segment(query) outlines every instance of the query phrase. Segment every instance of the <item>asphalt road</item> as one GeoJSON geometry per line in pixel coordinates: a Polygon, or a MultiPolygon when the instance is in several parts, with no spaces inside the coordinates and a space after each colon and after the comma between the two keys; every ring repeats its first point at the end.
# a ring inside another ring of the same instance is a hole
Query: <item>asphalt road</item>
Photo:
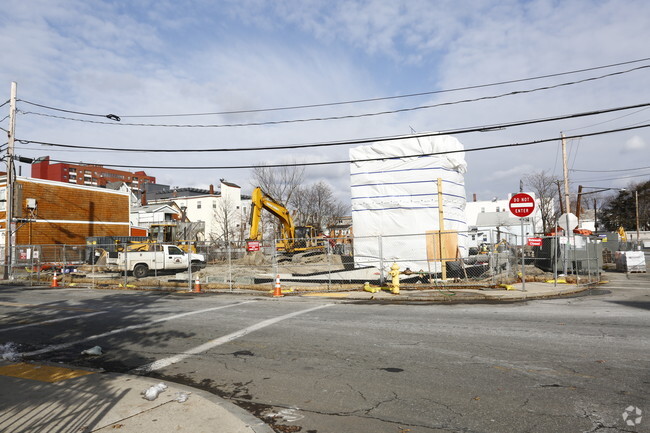
{"type": "Polygon", "coordinates": [[[0,287],[0,347],[12,347],[26,359],[41,360],[155,376],[205,389],[233,401],[268,422],[279,432],[392,432],[581,432],[650,431],[650,277],[646,274],[609,274],[610,283],[582,296],[508,304],[418,305],[354,303],[329,299],[287,297],[279,299],[224,294],[175,294],[66,288],[54,290],[0,287]],[[640,424],[627,427],[622,415],[630,405],[645,412],[640,424]],[[105,353],[96,357],[80,355],[82,350],[99,344],[105,353]]]}

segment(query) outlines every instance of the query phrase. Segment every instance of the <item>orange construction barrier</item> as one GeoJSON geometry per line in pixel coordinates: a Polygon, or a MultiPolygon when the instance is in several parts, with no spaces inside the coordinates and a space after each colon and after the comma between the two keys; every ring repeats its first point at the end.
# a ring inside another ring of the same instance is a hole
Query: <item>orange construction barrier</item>
{"type": "Polygon", "coordinates": [[[273,297],[281,297],[283,296],[281,288],[280,275],[279,277],[279,273],[276,277],[274,290],[273,297]]]}
{"type": "Polygon", "coordinates": [[[53,277],[52,282],[50,287],[59,287],[57,279],[57,275],[55,270],[53,277]]]}
{"type": "Polygon", "coordinates": [[[195,281],[194,290],[195,293],[200,293],[201,291],[201,287],[199,277],[197,276],[195,281]]]}

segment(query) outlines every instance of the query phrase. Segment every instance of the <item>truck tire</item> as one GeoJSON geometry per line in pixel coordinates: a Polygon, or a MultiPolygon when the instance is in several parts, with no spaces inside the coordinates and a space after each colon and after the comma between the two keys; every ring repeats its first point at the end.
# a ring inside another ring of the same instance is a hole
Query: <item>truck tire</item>
{"type": "Polygon", "coordinates": [[[205,266],[202,262],[198,261],[192,261],[191,266],[191,271],[193,272],[197,272],[205,267],[205,266]]]}
{"type": "Polygon", "coordinates": [[[136,278],[143,278],[147,276],[149,270],[147,265],[143,263],[136,264],[133,270],[133,276],[136,278]]]}

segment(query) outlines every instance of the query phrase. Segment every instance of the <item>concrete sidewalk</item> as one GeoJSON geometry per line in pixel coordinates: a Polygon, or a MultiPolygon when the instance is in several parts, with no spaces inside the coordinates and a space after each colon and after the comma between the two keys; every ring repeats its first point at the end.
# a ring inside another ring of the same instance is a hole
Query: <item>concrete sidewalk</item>
{"type": "Polygon", "coordinates": [[[114,432],[133,433],[152,432],[161,433],[174,432],[209,433],[273,433],[272,429],[261,421],[237,406],[207,392],[168,382],[163,382],[169,387],[151,402],[143,398],[142,392],[162,381],[139,376],[108,373],[49,365],[4,361],[0,361],[0,431],[7,433],[14,432],[65,433],[114,432]]]}
{"type": "Polygon", "coordinates": [[[399,294],[393,294],[389,291],[383,290],[373,293],[365,291],[315,292],[307,293],[303,292],[293,293],[300,296],[311,297],[320,297],[360,301],[379,302],[383,301],[392,302],[510,302],[566,296],[584,291],[597,285],[596,283],[589,286],[561,283],[556,285],[552,283],[526,282],[524,291],[521,283],[511,284],[511,291],[504,288],[496,289],[466,289],[460,288],[446,289],[448,288],[415,290],[409,289],[401,289],[399,294]]]}

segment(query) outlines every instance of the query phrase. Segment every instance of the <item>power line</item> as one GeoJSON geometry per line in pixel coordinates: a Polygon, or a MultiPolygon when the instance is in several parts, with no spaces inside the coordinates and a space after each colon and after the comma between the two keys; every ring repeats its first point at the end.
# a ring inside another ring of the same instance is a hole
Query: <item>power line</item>
{"type": "MultiPolygon", "coordinates": [[[[266,164],[263,166],[271,168],[286,167],[311,166],[331,165],[340,164],[348,164],[354,162],[364,162],[388,160],[438,155],[443,155],[456,153],[471,152],[527,146],[549,142],[557,141],[558,137],[550,138],[520,143],[514,143],[488,146],[469,149],[455,150],[419,154],[405,155],[394,157],[383,157],[355,160],[322,161],[316,162],[289,163],[279,164],[266,164]]],[[[209,169],[213,170],[240,169],[250,169],[258,167],[260,165],[222,166],[147,166],[139,165],[135,166],[118,164],[100,164],[106,167],[116,167],[136,169],[159,169],[182,170],[202,170],[209,169]]],[[[565,136],[565,139],[581,138],[633,130],[650,127],[650,123],[645,125],[594,132],[577,136],[565,136]]],[[[62,160],[50,160],[55,162],[76,164],[75,162],[62,160]]]]}
{"type": "Polygon", "coordinates": [[[635,105],[611,108],[551,117],[526,120],[506,123],[477,126],[434,132],[403,135],[398,136],[378,137],[313,143],[291,144],[278,146],[198,149],[192,149],[184,148],[180,149],[122,148],[110,148],[103,146],[87,146],[56,143],[41,141],[21,139],[15,140],[22,144],[34,144],[75,149],[93,150],[106,150],[126,152],[156,152],[165,153],[216,152],[228,152],[274,150],[325,147],[347,145],[355,145],[409,138],[419,138],[446,135],[456,135],[475,132],[488,132],[493,130],[570,119],[603,114],[642,107],[650,107],[650,102],[635,105]]]}
{"type": "Polygon", "coordinates": [[[612,180],[626,179],[638,177],[642,177],[646,176],[650,178],[650,174],[645,174],[631,175],[615,177],[605,178],[592,179],[588,179],[572,180],[574,182],[594,182],[612,180]]]}
{"type": "Polygon", "coordinates": [[[633,168],[622,169],[608,170],[593,170],[575,169],[571,169],[568,171],[581,172],[598,172],[596,173],[603,172],[613,172],[630,171],[634,171],[641,170],[650,169],[650,165],[645,167],[633,168]]]}
{"type": "Polygon", "coordinates": [[[579,130],[588,128],[611,122],[623,118],[628,117],[646,110],[650,107],[646,107],[636,111],[617,117],[601,122],[581,127],[566,130],[563,132],[567,132],[579,130]]]}
{"type": "MultiPolygon", "coordinates": [[[[123,115],[122,118],[149,118],[172,117],[184,117],[241,114],[281,111],[344,105],[391,100],[447,93],[504,85],[574,74],[643,62],[650,60],[649,57],[640,59],[588,68],[518,79],[447,89],[414,93],[401,95],[361,99],[326,103],[255,109],[215,112],[139,115],[123,115]]],[[[102,114],[78,112],[44,105],[22,100],[21,102],[47,109],[64,112],[97,117],[104,117],[107,115],[102,114]]]]}
{"type": "MultiPolygon", "coordinates": [[[[22,114],[33,115],[86,123],[126,126],[151,127],[180,128],[216,128],[237,127],[277,125],[295,123],[302,123],[320,121],[341,120],[361,118],[402,113],[480,101],[497,99],[509,96],[531,93],[579,84],[602,79],[635,71],[650,68],[650,64],[623,71],[619,71],[612,73],[590,78],[530,89],[513,91],[496,95],[493,95],[428,105],[376,112],[347,115],[282,120],[244,123],[216,124],[163,124],[110,122],[81,119],[29,111],[17,110],[22,114]]],[[[111,114],[109,115],[95,115],[93,116],[108,117],[112,116],[119,119],[116,115],[111,114]]]]}

